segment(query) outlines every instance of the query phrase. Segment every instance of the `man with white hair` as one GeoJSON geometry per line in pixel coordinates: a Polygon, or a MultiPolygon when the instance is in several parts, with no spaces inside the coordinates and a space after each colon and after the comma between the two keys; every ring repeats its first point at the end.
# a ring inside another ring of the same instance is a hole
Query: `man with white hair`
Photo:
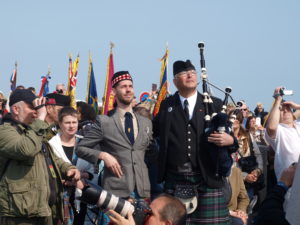
{"type": "Polygon", "coordinates": [[[10,116],[4,117],[3,123],[0,127],[0,225],[21,224],[33,224],[35,225],[44,224],[48,225],[57,224],[63,223],[62,180],[68,177],[77,182],[80,177],[80,172],[73,166],[56,157],[48,143],[44,138],[48,125],[44,122],[47,112],[45,108],[45,98],[37,98],[30,90],[24,89],[17,89],[11,94],[9,104],[11,111],[10,116]]]}

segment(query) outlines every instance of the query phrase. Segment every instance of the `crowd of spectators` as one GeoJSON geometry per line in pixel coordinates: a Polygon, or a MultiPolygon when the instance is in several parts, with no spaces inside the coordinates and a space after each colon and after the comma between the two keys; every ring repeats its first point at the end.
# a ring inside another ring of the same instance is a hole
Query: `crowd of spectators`
{"type": "MultiPolygon", "coordinates": [[[[55,91],[44,97],[37,97],[34,87],[25,88],[22,84],[6,98],[4,93],[0,93],[0,224],[93,224],[104,225],[108,224],[129,225],[136,224],[135,213],[130,210],[127,215],[123,215],[114,202],[108,211],[101,207],[105,200],[99,198],[92,206],[89,202],[79,201],[87,186],[99,185],[112,195],[135,203],[140,201],[147,204],[149,208],[144,224],[228,224],[239,225],[296,224],[300,221],[296,212],[299,208],[298,190],[300,183],[300,173],[297,169],[300,152],[300,122],[298,117],[300,105],[290,101],[284,101],[280,86],[273,93],[274,101],[270,112],[265,111],[262,103],[257,103],[256,108],[251,111],[243,99],[236,105],[231,103],[227,104],[226,113],[232,129],[230,133],[212,133],[205,142],[203,95],[197,91],[197,74],[192,63],[188,60],[174,62],[174,84],[178,90],[175,94],[168,93],[168,98],[162,102],[158,115],[154,118],[152,113],[157,100],[158,91],[153,91],[146,101],[137,103],[134,94],[133,79],[127,70],[115,73],[112,79],[112,87],[116,102],[115,108],[106,115],[97,115],[93,108],[85,102],[79,101],[76,109],[70,107],[70,97],[66,95],[65,84],[57,84],[55,91]],[[224,154],[213,158],[207,153],[207,141],[232,159],[227,176],[219,176],[217,169],[224,154]]],[[[221,100],[212,97],[216,109],[221,109],[221,100]]]]}

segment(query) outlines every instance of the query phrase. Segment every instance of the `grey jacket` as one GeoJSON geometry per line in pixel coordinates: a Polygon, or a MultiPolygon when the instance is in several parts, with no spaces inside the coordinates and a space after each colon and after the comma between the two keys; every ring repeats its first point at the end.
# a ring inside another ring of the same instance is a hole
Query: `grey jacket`
{"type": "Polygon", "coordinates": [[[100,152],[104,151],[114,156],[118,161],[121,166],[124,175],[120,178],[116,177],[108,168],[104,167],[103,184],[104,189],[120,197],[128,197],[132,191],[133,192],[136,186],[138,194],[142,197],[150,197],[150,185],[148,173],[148,169],[144,161],[145,153],[148,150],[152,136],[152,124],[150,120],[135,113],[138,125],[138,133],[133,146],[130,142],[123,129],[118,113],[115,113],[111,116],[102,115],[98,117],[92,128],[88,131],[86,135],[79,143],[76,149],[76,154],[80,157],[92,163],[96,164],[98,161],[100,152]],[[100,145],[100,149],[94,147],[98,144],[100,145]]]}

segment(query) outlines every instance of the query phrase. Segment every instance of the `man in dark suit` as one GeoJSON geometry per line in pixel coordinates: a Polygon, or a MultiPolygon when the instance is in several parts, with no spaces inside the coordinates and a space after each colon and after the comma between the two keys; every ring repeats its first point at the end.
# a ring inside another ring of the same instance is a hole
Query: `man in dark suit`
{"type": "MultiPolygon", "coordinates": [[[[197,209],[188,215],[187,224],[228,224],[228,210],[225,202],[223,193],[221,189],[223,185],[223,178],[216,173],[216,159],[211,158],[207,148],[205,148],[204,141],[204,119],[205,113],[203,100],[203,96],[197,90],[197,75],[195,68],[189,60],[185,61],[176,61],[173,66],[174,77],[173,81],[178,91],[174,95],[169,97],[162,102],[159,113],[154,120],[154,137],[159,137],[160,148],[159,159],[160,165],[158,182],[165,182],[165,192],[175,195],[184,195],[181,190],[193,189],[198,198],[197,209]]],[[[220,147],[233,145],[237,148],[235,139],[230,135],[226,133],[221,134],[214,133],[209,136],[208,141],[220,147]]],[[[220,111],[222,104],[221,100],[213,97],[213,104],[215,109],[220,111]]],[[[195,201],[190,206],[195,206],[195,201]]]]}
{"type": "Polygon", "coordinates": [[[133,81],[128,71],[121,71],[114,74],[112,78],[112,86],[117,105],[114,111],[111,112],[110,116],[102,115],[98,117],[95,123],[78,145],[76,151],[78,156],[92,163],[96,164],[99,160],[103,160],[105,165],[102,184],[103,188],[119,197],[126,198],[132,197],[137,198],[143,198],[150,197],[150,185],[147,168],[144,161],[144,156],[152,137],[152,124],[150,120],[133,112],[131,103],[134,97],[133,81]],[[100,144],[100,149],[95,149],[96,144],[100,144]]]}

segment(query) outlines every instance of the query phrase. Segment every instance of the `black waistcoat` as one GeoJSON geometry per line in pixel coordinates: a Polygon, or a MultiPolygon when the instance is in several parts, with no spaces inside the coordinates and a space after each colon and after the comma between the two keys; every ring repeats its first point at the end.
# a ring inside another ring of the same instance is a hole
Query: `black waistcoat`
{"type": "Polygon", "coordinates": [[[170,151],[167,156],[167,165],[173,170],[179,166],[182,166],[184,163],[191,162],[193,168],[196,172],[198,166],[197,163],[197,147],[196,122],[195,112],[190,122],[185,118],[183,109],[180,102],[179,97],[177,106],[174,110],[172,120],[171,119],[170,132],[168,138],[168,148],[170,151]]]}

